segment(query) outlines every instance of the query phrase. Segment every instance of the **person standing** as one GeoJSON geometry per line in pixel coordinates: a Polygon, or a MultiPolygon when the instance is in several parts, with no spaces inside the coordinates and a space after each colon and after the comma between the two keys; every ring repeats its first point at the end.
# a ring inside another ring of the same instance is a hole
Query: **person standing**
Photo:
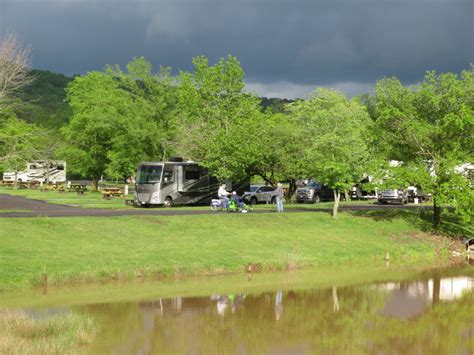
{"type": "Polygon", "coordinates": [[[284,192],[283,187],[281,183],[278,183],[277,185],[276,194],[277,192],[276,198],[277,208],[277,212],[283,212],[283,202],[284,192]]]}

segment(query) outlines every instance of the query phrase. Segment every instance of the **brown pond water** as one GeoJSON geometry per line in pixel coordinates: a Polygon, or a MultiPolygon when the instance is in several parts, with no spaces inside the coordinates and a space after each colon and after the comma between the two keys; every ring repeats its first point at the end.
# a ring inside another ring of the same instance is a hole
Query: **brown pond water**
{"type": "MultiPolygon", "coordinates": [[[[87,349],[88,353],[107,354],[145,354],[168,353],[209,354],[225,353],[256,354],[264,353],[285,354],[319,353],[326,354],[474,354],[474,266],[419,272],[404,277],[388,276],[389,280],[359,283],[348,286],[325,286],[306,289],[291,283],[280,284],[268,283],[269,292],[262,288],[247,289],[236,283],[235,290],[209,294],[196,297],[153,297],[148,294],[139,300],[127,301],[100,301],[48,307],[40,311],[50,313],[69,311],[89,314],[100,330],[98,337],[87,349]]],[[[251,283],[260,283],[256,274],[251,283]]],[[[38,312],[37,308],[29,308],[29,312],[38,312]]]]}

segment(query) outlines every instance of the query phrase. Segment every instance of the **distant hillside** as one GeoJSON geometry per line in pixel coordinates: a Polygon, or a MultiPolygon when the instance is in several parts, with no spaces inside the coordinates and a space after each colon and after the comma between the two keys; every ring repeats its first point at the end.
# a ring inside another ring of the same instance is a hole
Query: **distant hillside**
{"type": "Polygon", "coordinates": [[[50,128],[58,128],[65,124],[68,120],[70,115],[70,110],[69,106],[65,100],[66,94],[65,89],[69,82],[73,80],[73,77],[68,77],[62,74],[52,72],[43,70],[33,70],[32,73],[36,78],[34,82],[29,86],[25,88],[19,93],[19,98],[24,102],[16,107],[16,112],[19,117],[29,122],[50,128]]]}
{"type": "Polygon", "coordinates": [[[296,101],[294,100],[277,98],[273,98],[261,97],[261,107],[264,109],[262,110],[271,109],[273,113],[285,113],[284,105],[296,101]]]}

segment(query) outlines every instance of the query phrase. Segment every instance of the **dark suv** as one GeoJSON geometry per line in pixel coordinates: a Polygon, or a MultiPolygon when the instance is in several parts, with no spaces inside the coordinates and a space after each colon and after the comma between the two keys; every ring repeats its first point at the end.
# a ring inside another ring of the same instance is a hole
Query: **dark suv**
{"type": "Polygon", "coordinates": [[[304,187],[297,189],[296,193],[297,203],[303,203],[305,202],[310,203],[317,203],[324,200],[334,200],[334,194],[332,189],[317,182],[310,182],[304,187]]]}

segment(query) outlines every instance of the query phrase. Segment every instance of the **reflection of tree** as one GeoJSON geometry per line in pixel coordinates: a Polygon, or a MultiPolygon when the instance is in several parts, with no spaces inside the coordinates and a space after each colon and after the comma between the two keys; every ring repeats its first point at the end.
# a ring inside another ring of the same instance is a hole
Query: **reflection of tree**
{"type": "Polygon", "coordinates": [[[433,307],[434,307],[439,303],[440,297],[441,282],[441,278],[439,274],[435,274],[433,277],[433,293],[432,297],[433,303],[433,307]]]}
{"type": "Polygon", "coordinates": [[[209,300],[209,306],[202,308],[183,308],[180,317],[171,316],[165,312],[163,316],[156,319],[156,326],[153,338],[152,353],[174,352],[181,353],[191,352],[196,353],[232,353],[236,352],[253,353],[266,353],[279,348],[298,349],[301,343],[307,344],[307,351],[348,352],[362,351],[365,341],[364,330],[368,317],[374,317],[383,302],[385,295],[369,288],[337,289],[337,300],[343,300],[337,318],[333,312],[334,301],[331,289],[327,290],[282,293],[281,298],[284,302],[285,312],[275,323],[279,304],[277,294],[266,294],[247,296],[235,313],[227,312],[223,317],[218,315],[215,302],[209,300]]]}
{"type": "MultiPolygon", "coordinates": [[[[334,287],[330,289],[292,292],[282,292],[281,299],[284,304],[284,312],[276,322],[277,293],[265,293],[245,296],[236,307],[235,313],[227,312],[222,316],[218,315],[216,306],[217,298],[212,300],[207,297],[185,299],[178,315],[177,299],[162,300],[163,314],[161,314],[159,301],[136,304],[118,304],[107,306],[88,306],[87,311],[102,328],[101,336],[104,342],[91,350],[96,353],[118,352],[123,353],[135,353],[145,350],[150,353],[266,353],[278,350],[324,353],[384,353],[388,349],[394,353],[443,353],[474,352],[474,326],[474,292],[452,303],[439,302],[434,308],[427,307],[421,315],[406,319],[384,316],[381,311],[388,301],[390,293],[382,291],[379,287],[361,286],[350,288],[334,287]],[[147,320],[153,318],[153,324],[147,329],[147,320]],[[337,316],[333,313],[337,309],[337,316]]],[[[401,283],[401,289],[412,289],[413,285],[401,283]]]]}
{"type": "Polygon", "coordinates": [[[399,353],[408,352],[412,353],[435,354],[470,353],[474,353],[474,339],[468,335],[473,332],[474,316],[474,293],[470,293],[455,302],[439,302],[439,278],[437,283],[435,276],[433,291],[433,303],[437,299],[438,304],[416,319],[402,320],[391,318],[377,317],[374,322],[375,331],[371,337],[374,353],[383,352],[387,349],[399,349],[399,353]]]}
{"type": "Polygon", "coordinates": [[[338,313],[340,308],[338,299],[337,294],[337,287],[335,286],[332,287],[333,305],[333,312],[338,313]]]}

